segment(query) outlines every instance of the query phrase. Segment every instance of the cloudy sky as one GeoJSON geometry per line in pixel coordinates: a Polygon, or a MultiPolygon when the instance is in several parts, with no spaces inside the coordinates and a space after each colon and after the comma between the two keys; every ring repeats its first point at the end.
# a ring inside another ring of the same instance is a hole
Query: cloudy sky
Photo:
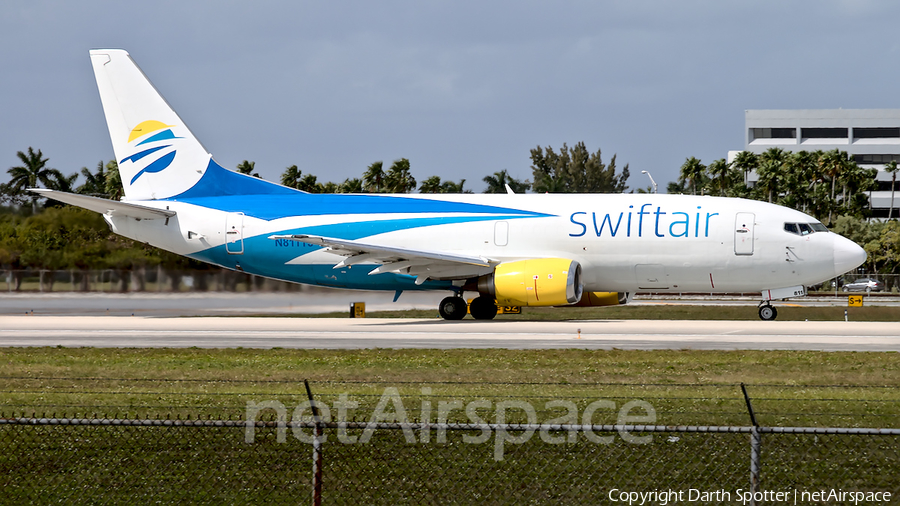
{"type": "Polygon", "coordinates": [[[371,162],[409,158],[415,178],[467,179],[466,188],[483,191],[483,176],[506,168],[516,178],[531,179],[529,150],[539,145],[554,147],[584,141],[591,151],[602,149],[605,161],[617,153],[619,166],[630,164],[632,188],[648,186],[647,169],[664,188],[687,157],[695,156],[707,163],[743,146],[744,109],[851,108],[900,108],[900,3],[888,0],[732,1],[375,1],[310,2],[157,0],[152,2],[8,0],[0,4],[0,181],[7,181],[5,169],[19,163],[15,152],[40,148],[52,166],[68,174],[113,158],[88,55],[91,48],[125,48],[219,162],[231,168],[244,159],[252,160],[263,177],[274,181],[291,164],[328,182],[360,176],[371,162]]]}

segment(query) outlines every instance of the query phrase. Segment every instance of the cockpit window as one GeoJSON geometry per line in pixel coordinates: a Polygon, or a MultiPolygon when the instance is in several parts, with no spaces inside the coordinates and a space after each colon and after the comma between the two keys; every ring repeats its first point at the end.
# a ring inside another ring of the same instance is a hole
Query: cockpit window
{"type": "Polygon", "coordinates": [[[821,222],[815,222],[811,223],[784,223],[784,229],[785,231],[792,234],[804,236],[817,232],[828,232],[828,230],[821,222]]]}

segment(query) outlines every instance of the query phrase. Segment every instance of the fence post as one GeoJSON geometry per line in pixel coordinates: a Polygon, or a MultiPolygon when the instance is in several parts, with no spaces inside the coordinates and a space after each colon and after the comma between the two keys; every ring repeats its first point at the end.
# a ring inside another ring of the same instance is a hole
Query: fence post
{"type": "Polygon", "coordinates": [[[752,425],[751,430],[751,443],[750,468],[751,476],[750,491],[751,495],[750,502],[750,506],[756,506],[755,494],[759,491],[760,479],[760,461],[761,435],[759,431],[759,426],[757,422],[750,398],[744,383],[740,384],[750,416],[752,425]]]}
{"type": "Polygon", "coordinates": [[[321,506],[322,494],[321,488],[322,482],[322,464],[321,441],[320,437],[321,433],[321,420],[307,380],[304,380],[304,382],[314,419],[315,424],[313,434],[313,506],[321,506]]]}

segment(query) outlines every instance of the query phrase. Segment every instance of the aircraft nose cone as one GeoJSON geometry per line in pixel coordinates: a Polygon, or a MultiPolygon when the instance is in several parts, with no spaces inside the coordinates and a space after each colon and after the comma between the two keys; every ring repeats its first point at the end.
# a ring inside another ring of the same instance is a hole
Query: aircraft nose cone
{"type": "Polygon", "coordinates": [[[834,244],[834,262],[835,276],[838,276],[856,268],[863,264],[867,258],[867,255],[863,248],[848,239],[841,236],[836,236],[834,244]]]}

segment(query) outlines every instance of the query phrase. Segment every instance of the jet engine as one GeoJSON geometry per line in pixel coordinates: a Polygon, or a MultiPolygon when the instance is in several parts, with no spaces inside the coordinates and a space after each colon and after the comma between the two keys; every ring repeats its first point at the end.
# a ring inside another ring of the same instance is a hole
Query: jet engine
{"type": "Polygon", "coordinates": [[[625,305],[629,300],[631,294],[626,292],[586,292],[578,303],[573,305],[579,307],[593,307],[619,305],[625,305]]]}
{"type": "Polygon", "coordinates": [[[477,278],[477,290],[481,293],[495,298],[499,306],[553,306],[577,303],[581,298],[583,289],[580,264],[573,260],[558,258],[546,258],[515,261],[498,265],[493,273],[477,278]]]}

